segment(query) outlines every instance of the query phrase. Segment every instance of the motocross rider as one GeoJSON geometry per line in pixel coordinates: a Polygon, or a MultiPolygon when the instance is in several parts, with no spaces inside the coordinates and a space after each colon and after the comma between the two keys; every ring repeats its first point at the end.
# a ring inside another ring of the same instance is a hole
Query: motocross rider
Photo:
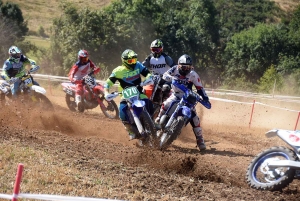
{"type": "MultiPolygon", "coordinates": [[[[153,75],[158,75],[162,76],[165,72],[175,65],[175,64],[170,56],[163,52],[163,42],[159,39],[157,39],[152,42],[150,46],[151,54],[146,57],[142,64],[146,67],[151,71],[153,75]]],[[[159,84],[159,86],[161,86],[163,94],[169,95],[171,87],[170,88],[170,83],[166,83],[166,81],[162,79],[159,84]]],[[[154,86],[152,85],[148,85],[144,87],[145,94],[148,96],[149,99],[151,97],[154,86]]]]}
{"type": "MultiPolygon", "coordinates": [[[[30,66],[31,64],[30,72],[34,72],[37,71],[40,67],[36,65],[35,61],[26,57],[26,56],[22,54],[21,50],[16,46],[11,46],[8,51],[9,57],[4,63],[3,67],[3,71],[1,75],[2,79],[3,79],[8,83],[12,85],[11,90],[13,99],[16,99],[20,83],[20,78],[26,73],[26,69],[25,66],[29,64],[30,66]]],[[[33,84],[38,85],[40,85],[35,81],[33,81],[33,84]]]]}
{"type": "Polygon", "coordinates": [[[100,72],[100,68],[95,66],[95,64],[89,59],[89,55],[87,51],[83,49],[78,51],[78,60],[72,67],[69,72],[69,79],[72,83],[76,84],[75,101],[77,105],[79,113],[84,111],[84,106],[82,102],[83,88],[83,77],[87,75],[92,72],[96,74],[100,72]]]}
{"type": "MultiPolygon", "coordinates": [[[[124,88],[133,86],[137,86],[140,93],[140,99],[145,101],[146,109],[151,116],[153,112],[153,107],[152,102],[148,99],[146,95],[142,93],[142,87],[147,81],[152,80],[152,76],[148,69],[140,63],[137,59],[137,55],[134,51],[130,49],[126,49],[121,56],[122,65],[115,68],[110,76],[107,80],[104,86],[105,96],[106,99],[109,100],[111,95],[109,92],[109,88],[117,81],[120,83],[119,90],[123,90],[124,88]],[[144,76],[146,81],[142,82],[140,75],[144,76]]],[[[119,107],[119,116],[125,128],[129,135],[130,140],[136,139],[140,139],[139,133],[135,125],[130,124],[130,123],[126,117],[127,104],[126,101],[121,99],[119,107]]]]}
{"type": "MultiPolygon", "coordinates": [[[[180,83],[184,85],[191,90],[192,90],[193,85],[197,88],[197,93],[201,96],[204,101],[209,102],[209,98],[206,93],[201,82],[199,75],[193,70],[192,63],[192,59],[189,55],[185,54],[180,57],[178,61],[178,65],[174,66],[165,73],[163,74],[163,78],[168,81],[170,81],[173,79],[180,81],[180,83]]],[[[207,149],[202,134],[202,130],[200,126],[200,119],[197,115],[195,107],[193,108],[190,123],[192,125],[194,134],[195,134],[197,145],[201,151],[207,149]]],[[[173,92],[171,96],[165,101],[162,106],[159,114],[155,121],[157,123],[159,123],[161,117],[167,110],[172,102],[176,100],[180,100],[184,94],[183,91],[173,85],[171,85],[173,92]]]]}

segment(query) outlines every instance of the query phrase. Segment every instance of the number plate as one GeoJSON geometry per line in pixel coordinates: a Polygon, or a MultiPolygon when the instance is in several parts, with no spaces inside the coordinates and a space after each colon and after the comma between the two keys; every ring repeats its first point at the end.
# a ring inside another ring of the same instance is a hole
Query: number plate
{"type": "Polygon", "coordinates": [[[26,86],[31,87],[33,85],[32,80],[30,76],[27,77],[23,79],[22,79],[26,86]]]}
{"type": "Polygon", "coordinates": [[[137,88],[133,86],[134,87],[131,87],[127,88],[122,91],[122,94],[125,99],[129,99],[135,96],[139,96],[139,92],[137,88]]]}

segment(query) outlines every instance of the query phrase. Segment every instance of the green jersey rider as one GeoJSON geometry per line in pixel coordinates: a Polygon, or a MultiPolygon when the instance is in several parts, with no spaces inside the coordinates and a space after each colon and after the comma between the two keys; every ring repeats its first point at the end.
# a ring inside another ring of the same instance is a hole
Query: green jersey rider
{"type": "MultiPolygon", "coordinates": [[[[121,54],[122,65],[115,68],[110,76],[107,80],[104,86],[105,92],[105,97],[108,101],[110,98],[109,89],[117,80],[120,84],[119,89],[123,89],[127,87],[133,86],[137,86],[140,93],[140,99],[144,100],[148,113],[152,116],[153,111],[153,107],[152,103],[142,91],[143,90],[142,86],[144,86],[143,83],[149,82],[149,79],[153,80],[151,75],[150,71],[137,60],[137,54],[133,50],[127,49],[121,54]],[[144,82],[142,82],[140,74],[146,78],[144,82]]],[[[119,107],[119,117],[124,125],[129,135],[130,140],[137,139],[141,138],[137,129],[136,126],[129,123],[126,112],[127,108],[127,104],[125,100],[121,99],[119,107]]]]}

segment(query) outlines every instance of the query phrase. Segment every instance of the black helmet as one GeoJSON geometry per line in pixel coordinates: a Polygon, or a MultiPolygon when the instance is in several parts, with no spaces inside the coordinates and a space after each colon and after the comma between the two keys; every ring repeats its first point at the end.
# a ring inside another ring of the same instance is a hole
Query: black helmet
{"type": "Polygon", "coordinates": [[[153,41],[150,46],[151,51],[154,57],[156,57],[156,58],[160,56],[163,51],[163,44],[161,40],[159,39],[157,39],[153,41]]]}
{"type": "Polygon", "coordinates": [[[137,55],[133,50],[127,49],[122,53],[121,57],[122,63],[122,64],[128,68],[130,69],[134,69],[137,62],[137,55]]]}
{"type": "Polygon", "coordinates": [[[186,76],[192,69],[192,59],[189,55],[185,54],[181,56],[178,60],[178,68],[179,72],[181,75],[186,76]]]}

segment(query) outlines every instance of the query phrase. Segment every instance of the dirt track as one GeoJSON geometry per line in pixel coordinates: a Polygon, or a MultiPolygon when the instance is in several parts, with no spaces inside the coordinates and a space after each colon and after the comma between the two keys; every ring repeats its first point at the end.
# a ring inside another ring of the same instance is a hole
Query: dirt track
{"type": "Polygon", "coordinates": [[[93,175],[103,176],[108,175],[114,180],[111,185],[114,193],[106,196],[111,199],[138,200],[268,200],[300,200],[299,181],[294,180],[290,185],[281,192],[263,192],[252,189],[247,186],[244,179],[246,169],[251,160],[256,154],[265,149],[277,145],[285,145],[276,138],[268,139],[263,136],[266,131],[275,127],[286,129],[292,129],[295,121],[294,114],[281,112],[281,119],[276,118],[279,113],[276,109],[257,107],[253,118],[251,129],[248,127],[251,105],[212,101],[212,110],[204,110],[202,125],[208,150],[201,152],[197,150],[194,137],[190,125],[184,129],[179,139],[166,152],[137,148],[134,141],[129,141],[120,121],[107,119],[98,111],[87,111],[82,115],[70,112],[65,106],[63,95],[48,96],[55,105],[55,113],[24,111],[20,113],[13,109],[7,110],[3,109],[3,114],[1,124],[1,142],[9,140],[19,141],[24,147],[29,146],[35,149],[46,151],[60,161],[65,161],[65,166],[70,165],[80,171],[86,171],[93,175]],[[30,115],[27,120],[22,119],[22,115],[30,115]]]}

